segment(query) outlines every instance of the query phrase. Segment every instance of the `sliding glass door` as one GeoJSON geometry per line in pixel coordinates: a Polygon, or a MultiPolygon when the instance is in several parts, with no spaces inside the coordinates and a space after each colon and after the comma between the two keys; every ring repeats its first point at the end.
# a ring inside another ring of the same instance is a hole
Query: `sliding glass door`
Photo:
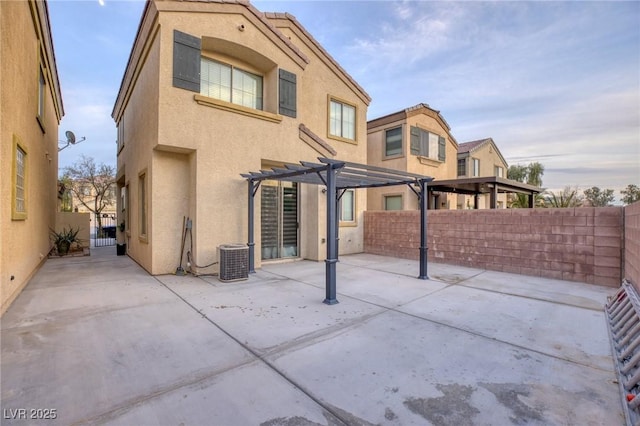
{"type": "Polygon", "coordinates": [[[299,257],[299,246],[298,223],[299,216],[298,187],[297,183],[270,181],[264,181],[261,185],[261,251],[263,260],[295,257],[299,257]]]}

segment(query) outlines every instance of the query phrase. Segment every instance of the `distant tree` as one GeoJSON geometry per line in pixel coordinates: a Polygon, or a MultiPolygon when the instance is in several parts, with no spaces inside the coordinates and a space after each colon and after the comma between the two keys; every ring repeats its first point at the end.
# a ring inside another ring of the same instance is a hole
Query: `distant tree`
{"type": "Polygon", "coordinates": [[[72,212],[72,194],[70,190],[71,184],[71,179],[67,176],[62,176],[58,181],[58,198],[60,201],[60,211],[65,212],[72,212]]]}
{"type": "MultiPolygon", "coordinates": [[[[544,166],[538,162],[534,162],[527,165],[514,165],[510,166],[507,172],[507,177],[513,180],[535,186],[540,187],[542,186],[542,177],[544,173],[544,166]]],[[[529,199],[528,195],[515,193],[517,194],[510,194],[508,202],[510,208],[525,208],[529,207],[529,199]]],[[[544,197],[540,194],[536,194],[534,202],[536,207],[543,207],[545,203],[544,197]]]]}
{"type": "Polygon", "coordinates": [[[68,189],[83,206],[96,215],[97,220],[98,232],[101,233],[102,229],[101,213],[106,207],[114,204],[115,200],[115,170],[113,166],[106,165],[103,163],[97,165],[92,157],[87,157],[82,155],[79,161],[64,169],[65,173],[60,180],[67,182],[68,189]]]}
{"type": "Polygon", "coordinates": [[[555,193],[551,191],[546,191],[544,196],[545,202],[546,207],[555,208],[564,208],[579,207],[582,205],[583,199],[579,192],[578,188],[571,188],[570,186],[566,186],[563,190],[555,193]]]}
{"type": "Polygon", "coordinates": [[[596,207],[601,207],[610,206],[613,202],[615,198],[614,194],[614,190],[610,189],[606,189],[602,190],[598,187],[594,187],[584,190],[584,196],[586,200],[591,206],[596,207]]]}
{"type": "Polygon", "coordinates": [[[637,185],[633,184],[629,184],[625,189],[620,191],[622,196],[621,200],[624,204],[628,205],[640,200],[640,189],[637,185]]]}
{"type": "Polygon", "coordinates": [[[544,173],[545,166],[538,162],[533,162],[526,166],[520,165],[513,165],[509,167],[507,174],[508,178],[520,182],[540,187],[542,186],[542,177],[544,173]]]}
{"type": "Polygon", "coordinates": [[[513,165],[508,168],[507,175],[509,179],[524,183],[527,177],[527,166],[519,165],[513,165]]]}

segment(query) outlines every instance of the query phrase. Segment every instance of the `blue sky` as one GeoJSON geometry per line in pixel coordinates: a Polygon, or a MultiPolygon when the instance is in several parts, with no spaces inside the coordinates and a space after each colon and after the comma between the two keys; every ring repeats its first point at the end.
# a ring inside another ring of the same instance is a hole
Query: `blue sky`
{"type": "MultiPolygon", "coordinates": [[[[440,111],[451,127],[454,136],[460,143],[492,136],[510,165],[538,161],[545,165],[544,187],[555,189],[570,186],[612,188],[618,191],[631,183],[640,184],[640,2],[469,2],[389,1],[253,1],[259,11],[290,12],[359,83],[373,99],[368,111],[368,120],[423,102],[440,111]]],[[[116,128],[110,116],[145,2],[139,1],[94,0],[88,1],[49,0],[49,10],[66,115],[60,126],[60,140],[67,129],[88,140],[60,152],[60,168],[74,163],[81,154],[92,156],[99,162],[115,164],[116,128]]]]}

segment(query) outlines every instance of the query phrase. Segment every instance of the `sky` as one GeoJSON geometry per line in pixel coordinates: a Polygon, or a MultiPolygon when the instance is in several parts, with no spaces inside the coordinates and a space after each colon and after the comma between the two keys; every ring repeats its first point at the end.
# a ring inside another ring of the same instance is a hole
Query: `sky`
{"type": "MultiPolygon", "coordinates": [[[[442,113],[458,143],[492,137],[509,165],[541,162],[544,166],[543,186],[553,191],[569,186],[585,189],[594,186],[618,191],[630,184],[640,185],[640,2],[604,1],[539,2],[427,1],[253,1],[254,6],[265,12],[290,12],[373,98],[366,117],[370,120],[423,102],[442,113]]],[[[59,152],[60,170],[76,162],[82,154],[93,157],[99,163],[116,165],[116,130],[111,114],[145,3],[140,0],[49,0],[48,6],[65,111],[60,127],[60,140],[64,140],[64,131],[71,130],[86,141],[59,152]]]]}

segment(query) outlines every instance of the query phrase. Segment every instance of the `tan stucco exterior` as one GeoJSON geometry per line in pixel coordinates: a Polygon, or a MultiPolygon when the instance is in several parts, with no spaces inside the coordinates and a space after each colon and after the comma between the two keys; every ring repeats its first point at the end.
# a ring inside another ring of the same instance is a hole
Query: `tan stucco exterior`
{"type": "MultiPolygon", "coordinates": [[[[458,160],[465,160],[465,174],[456,176],[460,178],[499,176],[501,177],[507,178],[508,165],[494,141],[490,138],[480,140],[462,143],[459,145],[460,149],[457,156],[458,160]],[[473,160],[479,160],[479,170],[474,175],[473,160]],[[496,168],[500,168],[502,172],[501,176],[497,172],[496,168]]],[[[457,195],[457,201],[458,209],[470,209],[474,208],[474,197],[466,195],[457,195]]],[[[485,209],[490,208],[490,194],[483,194],[478,196],[478,209],[485,209]]],[[[507,208],[507,193],[500,193],[497,199],[497,208],[507,208]]]]}
{"type": "MultiPolygon", "coordinates": [[[[366,163],[366,115],[369,97],[290,15],[262,13],[247,3],[214,3],[183,1],[152,1],[147,4],[112,115],[119,128],[118,189],[129,188],[118,199],[119,224],[125,218],[128,229],[118,237],[127,243],[128,254],[152,274],[172,273],[178,265],[184,216],[193,219],[193,259],[199,265],[211,263],[217,258],[219,244],[247,242],[247,183],[239,174],[283,164],[316,160],[320,156],[366,163]],[[260,110],[243,107],[173,86],[173,68],[174,30],[200,38],[202,56],[235,66],[263,77],[264,108],[260,110]],[[328,133],[328,107],[330,97],[356,107],[356,136],[353,142],[330,137],[328,133]],[[281,68],[297,76],[297,118],[279,114],[278,106],[278,73],[281,68]],[[145,235],[142,218],[143,210],[147,215],[145,235]],[[142,181],[145,185],[146,205],[143,196],[142,181]]],[[[299,192],[299,257],[317,260],[325,259],[325,196],[319,187],[301,185],[299,192]]],[[[356,222],[340,229],[340,253],[362,252],[363,248],[363,212],[366,207],[366,191],[357,191],[356,222]]],[[[261,202],[259,193],[255,196],[256,266],[260,265],[261,202]]]]}
{"type": "Polygon", "coordinates": [[[0,7],[0,159],[4,165],[0,169],[0,286],[1,314],[7,309],[45,259],[50,249],[49,230],[55,226],[57,203],[57,181],[58,161],[57,148],[59,123],[64,113],[51,36],[46,2],[36,1],[1,1],[0,7]],[[25,153],[25,212],[17,212],[14,208],[16,176],[15,165],[16,146],[25,153]],[[44,88],[43,97],[39,97],[40,86],[44,88]]]}
{"type": "Polygon", "coordinates": [[[78,213],[80,212],[57,212],[56,215],[55,230],[58,232],[63,232],[63,230],[74,229],[78,229],[79,231],[77,235],[78,241],[75,248],[90,248],[91,214],[86,212],[78,213]]]}
{"type": "MultiPolygon", "coordinates": [[[[458,144],[450,132],[450,127],[439,112],[424,104],[419,104],[404,110],[369,121],[367,128],[367,160],[370,165],[410,172],[432,177],[436,179],[454,179],[456,174],[457,154],[458,144]],[[410,148],[410,130],[412,126],[445,138],[446,155],[443,162],[438,159],[412,154],[410,148]],[[402,151],[399,155],[386,156],[385,147],[386,130],[402,127],[402,151]]],[[[385,197],[402,195],[402,210],[415,210],[419,208],[417,196],[411,189],[405,186],[394,186],[390,187],[368,189],[368,210],[385,210],[385,197]]],[[[455,195],[443,194],[436,199],[440,208],[455,208],[455,195]]],[[[434,207],[436,200],[432,199],[429,207],[434,207]]]]}

